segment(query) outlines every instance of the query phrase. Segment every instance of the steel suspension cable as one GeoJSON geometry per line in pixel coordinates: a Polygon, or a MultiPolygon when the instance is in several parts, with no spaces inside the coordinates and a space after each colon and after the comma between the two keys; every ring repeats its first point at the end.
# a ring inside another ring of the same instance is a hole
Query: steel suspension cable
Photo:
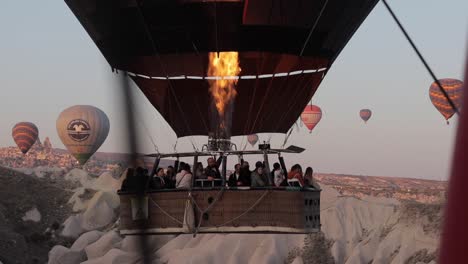
{"type": "Polygon", "coordinates": [[[407,32],[393,11],[389,5],[386,0],[382,0],[383,3],[390,14],[404,35],[407,40],[410,44],[417,55],[425,67],[428,72],[431,76],[433,80],[437,85],[439,89],[447,100],[451,107],[457,115],[459,112],[456,106],[446,91],[442,86],[440,82],[426,61],[407,32]]]}
{"type": "Polygon", "coordinates": [[[287,135],[286,133],[286,135],[281,148],[285,148],[284,147],[286,144],[289,138],[293,131],[294,125],[290,128],[290,129],[288,133],[287,135]]]}
{"type": "Polygon", "coordinates": [[[320,11],[318,16],[310,30],[305,42],[304,43],[299,56],[302,57],[303,54],[312,35],[323,13],[328,3],[328,0],[325,0],[325,2],[320,11]]]}
{"type": "MultiPolygon", "coordinates": [[[[325,0],[325,2],[322,7],[319,13],[319,14],[315,20],[313,25],[310,30],[308,35],[303,45],[300,53],[299,55],[301,58],[307,45],[315,29],[318,24],[323,13],[327,5],[329,0],[325,0]]],[[[258,111],[255,119],[253,125],[254,128],[259,115],[261,111],[259,111],[258,111]]],[[[270,90],[271,82],[273,82],[274,76],[271,80],[269,85],[267,89],[267,95],[269,90],[270,90]]],[[[262,109],[265,102],[265,98],[264,98],[260,107],[260,110],[262,109]]],[[[271,16],[272,8],[270,10],[270,18],[271,16]]],[[[287,82],[289,80],[288,78],[287,82]]]]}

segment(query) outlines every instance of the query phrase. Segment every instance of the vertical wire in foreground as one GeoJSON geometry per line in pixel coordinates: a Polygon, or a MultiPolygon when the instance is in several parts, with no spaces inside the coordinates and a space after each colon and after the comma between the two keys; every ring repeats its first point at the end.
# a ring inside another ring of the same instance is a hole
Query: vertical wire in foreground
{"type": "MultiPolygon", "coordinates": [[[[121,99],[121,103],[122,109],[124,113],[124,118],[123,123],[127,132],[126,136],[126,140],[130,156],[129,165],[130,167],[135,168],[138,166],[137,159],[138,148],[137,145],[137,137],[135,117],[135,105],[133,95],[130,89],[129,77],[126,72],[122,71],[119,75],[120,79],[121,99]]],[[[138,235],[140,239],[138,239],[140,252],[144,264],[151,264],[151,250],[148,245],[146,231],[145,233],[146,226],[144,221],[139,221],[138,229],[142,231],[142,233],[138,235]]],[[[144,192],[142,193],[138,193],[141,199],[137,199],[139,203],[143,203],[144,192]]],[[[144,204],[139,204],[137,208],[143,208],[144,204]]]]}

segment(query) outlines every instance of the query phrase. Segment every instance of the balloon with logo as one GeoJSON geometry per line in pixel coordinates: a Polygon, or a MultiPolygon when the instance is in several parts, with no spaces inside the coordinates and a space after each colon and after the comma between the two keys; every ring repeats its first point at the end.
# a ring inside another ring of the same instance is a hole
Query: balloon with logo
{"type": "Polygon", "coordinates": [[[372,111],[369,109],[362,109],[359,114],[362,120],[363,120],[366,124],[369,119],[370,119],[372,115],[372,111]]]}
{"type": "Polygon", "coordinates": [[[259,138],[257,134],[250,134],[252,135],[248,135],[247,138],[248,142],[252,145],[250,146],[253,146],[258,142],[259,138]]]}
{"type": "Polygon", "coordinates": [[[22,153],[25,154],[27,153],[36,141],[38,137],[38,129],[36,125],[30,122],[19,122],[13,127],[12,132],[12,136],[15,142],[22,153]]]}
{"type": "Polygon", "coordinates": [[[90,157],[98,150],[108,136],[110,126],[108,118],[103,111],[93,106],[87,105],[77,105],[66,109],[60,114],[56,122],[56,129],[61,140],[71,154],[78,160],[81,165],[85,164],[90,157]]]}
{"type": "MultiPolygon", "coordinates": [[[[440,89],[436,82],[433,82],[430,87],[429,92],[430,99],[435,108],[439,111],[446,120],[448,125],[449,121],[448,121],[455,113],[455,111],[445,96],[440,89]]],[[[463,89],[463,82],[459,80],[455,79],[445,78],[447,79],[440,79],[439,81],[443,88],[446,92],[453,103],[458,110],[460,109],[463,89]]]]}
{"type": "Polygon", "coordinates": [[[301,119],[304,124],[309,130],[311,133],[314,128],[320,121],[322,117],[322,112],[321,108],[315,105],[307,105],[304,109],[301,115],[301,119]]]}

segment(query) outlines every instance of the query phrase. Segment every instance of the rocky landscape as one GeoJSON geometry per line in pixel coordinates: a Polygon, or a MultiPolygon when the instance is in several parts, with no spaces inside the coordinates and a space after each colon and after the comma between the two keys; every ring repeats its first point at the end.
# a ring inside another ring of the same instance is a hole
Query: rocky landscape
{"type": "MultiPolygon", "coordinates": [[[[358,263],[435,263],[437,254],[446,182],[389,177],[376,177],[330,174],[315,174],[314,178],[322,185],[321,208],[322,233],[306,235],[261,235],[217,234],[166,236],[148,236],[150,248],[148,254],[155,263],[358,263]]],[[[1,165],[0,170],[0,263],[97,263],[141,263],[139,240],[135,237],[121,237],[118,230],[119,212],[119,199],[116,193],[123,180],[126,154],[99,153],[84,167],[78,166],[72,157],[63,150],[54,148],[47,138],[42,145],[39,141],[28,154],[23,155],[14,147],[0,148],[1,165]]],[[[170,161],[162,161],[162,166],[170,165],[170,161]]],[[[151,166],[151,161],[146,161],[147,166],[151,166]]]]}
{"type": "Polygon", "coordinates": [[[43,263],[47,261],[47,255],[49,250],[56,244],[63,244],[67,245],[72,242],[72,239],[57,235],[57,231],[63,222],[71,212],[71,207],[67,202],[72,193],[68,188],[66,182],[54,182],[54,180],[46,179],[23,174],[9,169],[0,168],[0,261],[4,263],[43,263]]]}
{"type": "Polygon", "coordinates": [[[320,183],[331,187],[339,191],[341,195],[351,196],[359,198],[366,196],[393,198],[400,200],[413,201],[424,203],[437,203],[445,199],[447,185],[446,182],[431,180],[408,178],[369,176],[363,176],[336,174],[314,174],[314,178],[320,183]]]}
{"type": "MultiPolygon", "coordinates": [[[[148,237],[151,257],[154,263],[340,263],[436,263],[443,199],[431,199],[431,203],[423,203],[412,200],[363,195],[344,195],[342,189],[326,185],[321,177],[323,189],[321,207],[322,233],[309,235],[264,235],[212,234],[198,235],[194,238],[190,235],[148,237]]],[[[30,169],[26,174],[3,168],[0,172],[0,261],[4,263],[117,263],[141,263],[138,240],[134,237],[121,237],[117,229],[119,218],[118,212],[119,202],[116,192],[123,179],[107,171],[95,177],[82,169],[62,170],[30,169]]]]}

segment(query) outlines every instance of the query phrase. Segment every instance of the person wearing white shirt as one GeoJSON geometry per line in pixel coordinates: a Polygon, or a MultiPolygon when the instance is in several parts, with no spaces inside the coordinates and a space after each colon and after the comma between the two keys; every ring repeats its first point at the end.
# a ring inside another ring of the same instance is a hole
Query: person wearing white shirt
{"type": "Polygon", "coordinates": [[[190,189],[192,185],[192,178],[193,176],[190,171],[190,165],[185,163],[181,169],[181,170],[176,176],[176,186],[174,186],[178,189],[190,189]]]}
{"type": "Polygon", "coordinates": [[[285,180],[285,176],[283,171],[281,168],[279,163],[274,163],[273,168],[273,178],[275,186],[277,187],[281,186],[284,180],[285,180]]]}

